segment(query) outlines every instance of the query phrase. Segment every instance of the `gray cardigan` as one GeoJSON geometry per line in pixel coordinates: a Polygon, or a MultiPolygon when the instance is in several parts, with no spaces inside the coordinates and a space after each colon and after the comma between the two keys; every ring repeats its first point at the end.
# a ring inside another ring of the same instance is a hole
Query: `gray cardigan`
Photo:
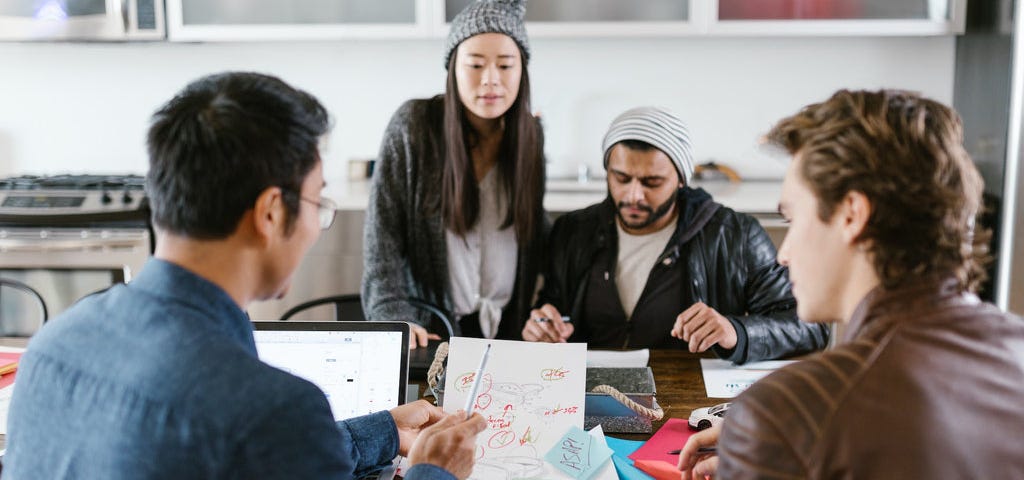
{"type": "MultiPolygon", "coordinates": [[[[374,170],[364,229],[362,303],[367,319],[377,321],[410,321],[428,326],[431,316],[401,300],[407,298],[417,298],[437,305],[447,312],[452,312],[444,227],[440,208],[442,176],[445,149],[443,131],[443,94],[429,99],[409,100],[397,110],[387,127],[374,170]]],[[[503,313],[497,338],[520,339],[523,323],[528,316],[537,283],[545,228],[537,228],[537,236],[525,245],[520,241],[514,293],[503,313]]],[[[458,322],[453,322],[456,335],[460,333],[458,322]]]]}

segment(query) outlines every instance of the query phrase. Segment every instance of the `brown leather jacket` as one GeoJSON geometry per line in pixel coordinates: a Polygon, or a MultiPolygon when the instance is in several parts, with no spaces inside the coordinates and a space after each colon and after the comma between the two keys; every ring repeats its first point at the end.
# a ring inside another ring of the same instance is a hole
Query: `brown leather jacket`
{"type": "Polygon", "coordinates": [[[1024,479],[1024,321],[979,301],[974,295],[958,293],[955,282],[945,281],[889,292],[876,289],[860,303],[840,346],[773,373],[742,394],[730,410],[720,438],[718,478],[729,479],[944,479],[1024,479]]]}

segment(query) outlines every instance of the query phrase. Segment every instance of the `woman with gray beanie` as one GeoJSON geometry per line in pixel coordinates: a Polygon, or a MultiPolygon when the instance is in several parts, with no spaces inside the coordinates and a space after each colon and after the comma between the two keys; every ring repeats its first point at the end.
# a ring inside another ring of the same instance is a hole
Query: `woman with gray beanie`
{"type": "Polygon", "coordinates": [[[458,319],[453,326],[456,335],[489,338],[519,339],[537,281],[544,230],[543,193],[545,179],[542,128],[531,112],[529,78],[526,67],[530,52],[524,24],[525,0],[481,0],[472,3],[453,19],[444,54],[447,77],[446,93],[431,98],[410,100],[398,109],[386,130],[375,169],[364,229],[364,274],[362,282],[362,303],[368,320],[414,322],[412,346],[426,346],[429,317],[404,300],[414,298],[438,305],[458,319]]]}

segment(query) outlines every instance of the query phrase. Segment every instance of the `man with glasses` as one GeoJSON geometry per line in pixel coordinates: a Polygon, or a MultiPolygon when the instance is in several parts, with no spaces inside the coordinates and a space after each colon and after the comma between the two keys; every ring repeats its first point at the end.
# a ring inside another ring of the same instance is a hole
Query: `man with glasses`
{"type": "Polygon", "coordinates": [[[155,113],[148,137],[150,167],[146,181],[157,238],[156,253],[133,282],[84,299],[39,331],[22,358],[9,416],[5,473],[14,478],[178,479],[223,478],[353,478],[380,468],[398,454],[407,455],[412,465],[405,478],[444,479],[468,477],[473,465],[475,436],[486,427],[482,416],[448,415],[422,401],[335,424],[326,397],[315,385],[258,361],[246,306],[253,301],[283,296],[303,255],[334,220],[335,204],[320,197],[324,182],[317,141],[328,131],[327,111],[313,97],[272,77],[248,73],[230,73],[198,79],[155,113]]]}
{"type": "Polygon", "coordinates": [[[302,197],[301,199],[310,203],[318,207],[318,217],[321,230],[328,230],[333,224],[337,210],[337,204],[332,200],[325,197],[320,197],[318,201],[302,197]]]}

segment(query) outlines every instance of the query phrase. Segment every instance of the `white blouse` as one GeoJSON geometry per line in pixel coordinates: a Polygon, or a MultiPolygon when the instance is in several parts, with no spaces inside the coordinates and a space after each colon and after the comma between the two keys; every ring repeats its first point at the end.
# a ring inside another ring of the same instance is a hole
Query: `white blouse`
{"type": "Polygon", "coordinates": [[[479,311],[480,329],[486,338],[494,338],[497,334],[503,308],[511,298],[514,286],[518,253],[515,231],[512,226],[500,229],[508,210],[507,199],[496,166],[486,174],[479,184],[480,213],[476,225],[461,237],[446,229],[446,240],[450,289],[456,316],[460,316],[479,311]]]}

